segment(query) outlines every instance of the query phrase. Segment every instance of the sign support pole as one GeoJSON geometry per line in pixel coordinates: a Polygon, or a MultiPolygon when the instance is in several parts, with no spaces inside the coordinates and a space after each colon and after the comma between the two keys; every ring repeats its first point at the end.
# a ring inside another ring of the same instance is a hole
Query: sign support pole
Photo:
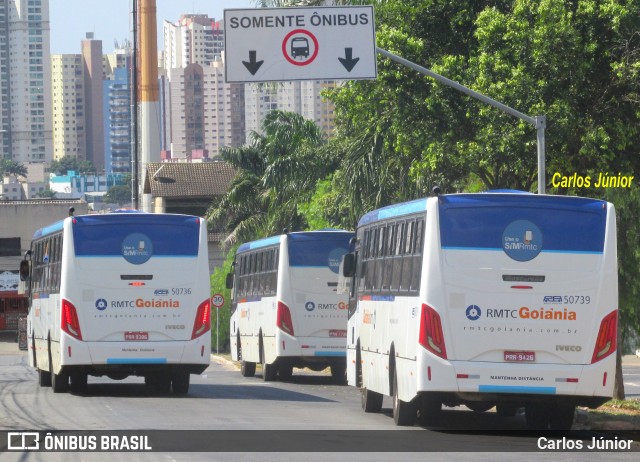
{"type": "Polygon", "coordinates": [[[490,98],[480,93],[474,91],[460,84],[423,67],[380,48],[376,46],[376,52],[392,60],[433,78],[440,82],[483,102],[499,109],[534,126],[537,131],[538,176],[538,194],[545,194],[546,181],[545,176],[545,138],[546,116],[541,116],[531,117],[490,98]]]}

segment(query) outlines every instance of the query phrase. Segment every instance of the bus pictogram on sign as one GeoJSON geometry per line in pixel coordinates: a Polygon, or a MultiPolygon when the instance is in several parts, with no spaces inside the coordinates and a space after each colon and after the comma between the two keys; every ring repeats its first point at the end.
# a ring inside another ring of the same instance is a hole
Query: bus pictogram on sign
{"type": "Polygon", "coordinates": [[[290,63],[297,66],[304,66],[313,62],[317,56],[319,51],[319,44],[317,38],[310,32],[304,29],[295,29],[286,35],[282,43],[282,52],[286,60],[290,63]]]}

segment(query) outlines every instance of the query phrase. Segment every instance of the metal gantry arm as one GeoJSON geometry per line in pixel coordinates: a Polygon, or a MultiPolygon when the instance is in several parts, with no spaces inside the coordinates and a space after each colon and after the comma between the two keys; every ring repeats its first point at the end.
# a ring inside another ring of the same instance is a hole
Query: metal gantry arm
{"type": "Polygon", "coordinates": [[[495,107],[511,115],[527,122],[535,127],[537,131],[538,178],[538,194],[545,194],[545,187],[546,183],[545,172],[545,139],[546,117],[542,116],[531,117],[482,94],[472,90],[456,82],[434,72],[376,46],[376,52],[392,60],[433,78],[440,82],[466,94],[485,103],[495,107]]]}

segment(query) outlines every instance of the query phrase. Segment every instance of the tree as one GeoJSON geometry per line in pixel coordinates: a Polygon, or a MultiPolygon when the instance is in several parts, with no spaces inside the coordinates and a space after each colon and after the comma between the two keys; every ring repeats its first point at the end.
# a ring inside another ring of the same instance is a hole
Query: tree
{"type": "Polygon", "coordinates": [[[127,204],[131,202],[131,184],[126,184],[124,185],[120,185],[112,186],[107,192],[104,198],[105,203],[116,204],[127,204]]]}
{"type": "Polygon", "coordinates": [[[22,164],[18,162],[8,159],[2,159],[0,162],[0,178],[1,178],[7,175],[12,175],[26,177],[28,173],[28,169],[22,164]]]}
{"type": "Polygon", "coordinates": [[[206,219],[214,227],[224,227],[228,233],[225,243],[230,245],[281,232],[284,227],[293,230],[305,229],[305,222],[297,207],[310,198],[319,179],[324,178],[335,163],[330,162],[331,153],[321,149],[324,143],[321,132],[315,123],[306,120],[297,114],[280,111],[271,111],[263,121],[264,135],[252,133],[249,144],[238,148],[223,149],[221,157],[240,170],[226,195],[211,205],[206,219]]]}
{"type": "Polygon", "coordinates": [[[91,161],[79,159],[75,157],[65,156],[58,160],[53,160],[49,165],[48,171],[57,175],[67,175],[68,171],[74,171],[78,173],[83,173],[96,174],[96,169],[91,161]]]}

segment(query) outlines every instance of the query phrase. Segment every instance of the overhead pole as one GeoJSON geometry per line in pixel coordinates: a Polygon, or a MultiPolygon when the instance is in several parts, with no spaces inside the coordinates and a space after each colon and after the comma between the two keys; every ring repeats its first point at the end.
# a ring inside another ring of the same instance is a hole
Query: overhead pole
{"type": "Polygon", "coordinates": [[[383,49],[376,47],[376,52],[394,61],[435,79],[440,82],[483,102],[497,108],[534,126],[537,132],[538,179],[538,194],[545,194],[546,183],[545,172],[546,167],[545,162],[545,139],[546,117],[542,116],[531,117],[514,109],[487,96],[472,90],[456,82],[383,49]]]}
{"type": "Polygon", "coordinates": [[[130,91],[131,137],[130,141],[131,153],[131,165],[132,169],[131,182],[132,206],[134,210],[139,210],[139,179],[138,124],[138,22],[137,0],[132,0],[132,29],[133,33],[132,48],[132,53],[130,65],[130,91]]]}
{"type": "Polygon", "coordinates": [[[151,194],[144,194],[144,182],[149,162],[160,162],[160,123],[157,44],[157,17],[155,0],[139,0],[140,26],[139,36],[140,40],[139,59],[140,79],[139,83],[140,113],[140,139],[141,143],[140,150],[139,193],[142,199],[142,205],[141,210],[145,212],[153,212],[151,194]]]}

